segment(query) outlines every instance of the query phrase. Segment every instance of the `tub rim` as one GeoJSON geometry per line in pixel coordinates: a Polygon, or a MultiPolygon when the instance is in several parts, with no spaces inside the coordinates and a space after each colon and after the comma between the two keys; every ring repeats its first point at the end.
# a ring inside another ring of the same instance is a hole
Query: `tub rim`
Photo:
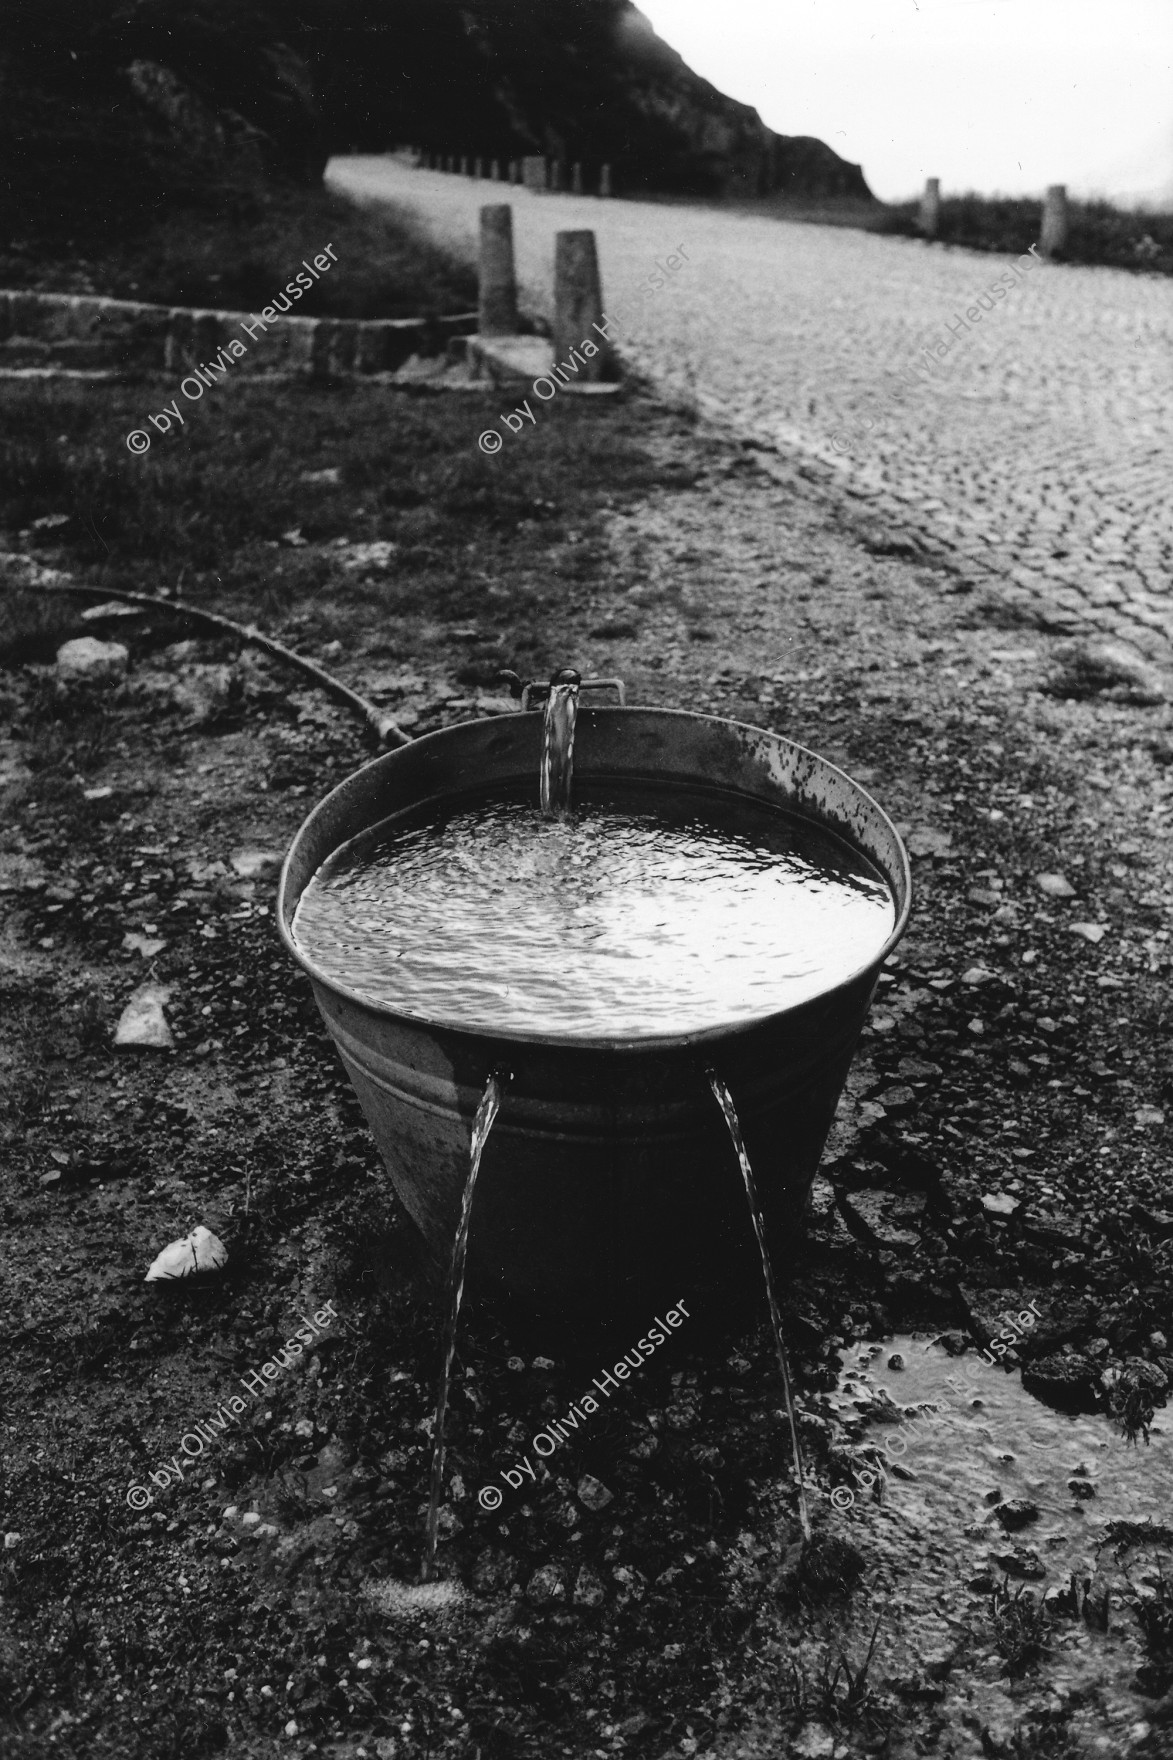
{"type": "MultiPolygon", "coordinates": [[[[470,1047],[500,1045],[504,1051],[511,1045],[623,1054],[658,1053],[732,1041],[818,1005],[859,983],[870,971],[877,974],[905,933],[912,906],[912,874],[907,848],[892,819],[859,782],[829,759],[781,733],[749,723],[697,711],[631,704],[623,708],[590,709],[593,714],[646,716],[711,722],[721,727],[773,741],[842,779],[872,810],[892,837],[904,903],[900,904],[892,874],[880,867],[897,909],[893,927],[878,951],[833,984],[782,1008],[750,1018],[680,1033],[629,1037],[594,1034],[539,1034],[504,1028],[479,1028],[409,1013],[359,995],[324,972],[294,940],[291,925],[304,885],[293,900],[289,897],[291,867],[303,838],[316,818],[361,775],[376,766],[390,764],[405,751],[441,741],[462,730],[509,717],[470,718],[413,739],[408,746],[376,755],[346,776],[317,801],[296,830],[281,866],[276,903],[277,925],[282,942],[315,987],[319,986],[345,1003],[409,1031],[449,1035],[470,1047]]],[[[823,826],[879,866],[878,858],[843,830],[823,826]]],[[[713,792],[734,796],[745,791],[717,784],[713,792]]],[[[349,834],[355,838],[380,821],[349,834]]],[[[419,800],[405,803],[405,810],[423,803],[419,800]]],[[[333,846],[335,850],[351,839],[343,838],[333,846]]],[[[458,792],[446,789],[438,798],[458,792]]]]}

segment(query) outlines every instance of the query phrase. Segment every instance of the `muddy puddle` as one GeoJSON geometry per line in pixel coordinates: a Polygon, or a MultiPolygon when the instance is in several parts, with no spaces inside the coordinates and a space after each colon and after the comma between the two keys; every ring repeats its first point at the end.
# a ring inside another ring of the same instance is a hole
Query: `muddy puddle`
{"type": "Polygon", "coordinates": [[[1013,1752],[1015,1735],[1062,1727],[1075,1753],[1173,1753],[1173,1726],[1151,1718],[1165,1684],[1145,1647],[1135,1600],[1153,1596],[1159,1568],[1173,1575],[1173,1427],[1168,1411],[1157,1412],[1148,1443],[1128,1444],[1106,1416],[1071,1416],[1051,1410],[1023,1391],[1019,1372],[989,1366],[973,1352],[953,1358],[929,1337],[900,1337],[847,1350],[837,1391],[827,1398],[848,1476],[831,1491],[831,1526],[862,1548],[871,1568],[871,1619],[882,1612],[879,1675],[907,1679],[919,1671],[927,1698],[949,1722],[950,1754],[1013,1752]],[[1005,1611],[1018,1592],[1019,1611],[1005,1611]]]}

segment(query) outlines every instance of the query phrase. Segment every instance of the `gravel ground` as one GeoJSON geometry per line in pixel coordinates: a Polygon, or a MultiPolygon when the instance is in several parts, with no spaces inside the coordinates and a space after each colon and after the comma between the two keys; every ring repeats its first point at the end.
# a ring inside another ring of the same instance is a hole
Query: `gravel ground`
{"type": "Polygon", "coordinates": [[[441,236],[470,248],[480,203],[508,199],[513,205],[519,276],[536,310],[550,309],[555,230],[588,226],[597,232],[607,308],[618,317],[625,354],[656,377],[763,437],[829,462],[879,510],[909,518],[987,586],[1009,610],[1052,629],[1123,636],[1164,667],[1173,663],[1173,503],[1167,495],[1173,430],[1173,292],[1167,279],[1101,268],[1042,265],[1023,277],[989,312],[978,302],[1013,259],[851,231],[670,205],[545,195],[409,168],[389,158],[334,160],[329,176],[357,197],[387,196],[412,203],[441,236]],[[688,263],[650,296],[639,291],[654,265],[683,243],[688,263]],[[915,368],[938,341],[952,345],[922,384],[915,368]],[[971,328],[945,328],[972,306],[980,315],[971,328]]]}
{"type": "MultiPolygon", "coordinates": [[[[1169,1212],[1170,707],[1149,681],[1072,656],[1058,633],[1007,631],[967,577],[861,506],[832,469],[753,446],[645,398],[551,406],[544,430],[485,460],[474,448],[497,394],[439,400],[373,387],[223,387],[187,450],[119,462],[119,522],[96,514],[116,551],[96,558],[81,520],[14,531],[0,573],[27,586],[48,566],[139,585],[168,518],[183,535],[184,594],[230,614],[251,613],[387,703],[417,733],[500,708],[499,666],[541,676],[560,662],[627,679],[632,702],[706,708],[778,729],[844,763],[903,825],[914,860],[916,917],[879,991],[799,1247],[778,1243],[819,1544],[800,1558],[785,1426],[764,1329],[716,1353],[683,1335],[621,1410],[493,1516],[475,1495],[599,1365],[506,1336],[470,1309],[454,1408],[441,1567],[468,1592],[425,1625],[401,1585],[417,1576],[438,1322],[412,1277],[411,1241],[302,980],[272,930],[271,865],[315,796],[361,757],[356,726],[278,672],[152,617],[97,625],[130,646],[129,680],[94,703],[60,697],[46,663],[58,638],[96,627],[59,613],[6,651],[2,952],[6,1271],[0,1399],[6,1418],[0,1656],[6,1753],[148,1760],[199,1752],[360,1760],[742,1759],[771,1756],[1157,1753],[1173,1668],[1160,1619],[1143,1645],[1134,1592],[1115,1605],[1127,1714],[1051,1672],[1045,1656],[1071,1647],[1075,1623],[1042,1612],[1037,1579],[1016,1613],[972,1584],[973,1549],[939,1547],[932,1498],[895,1546],[862,1501],[844,1517],[829,1501],[861,1426],[843,1427],[830,1400],[848,1343],[899,1328],[947,1331],[953,1350],[993,1337],[1001,1307],[1037,1302],[1040,1322],[1015,1353],[1038,1392],[1096,1414],[1107,1462],[1126,1446],[1110,1415],[1146,1421],[1173,1378],[1173,1216],[1169,1212]],[[131,1504],[190,1430],[329,1300],[341,1320],[188,1475],[131,1504]],[[227,1243],[229,1272],[203,1289],[141,1282],[158,1247],[200,1221],[227,1243]],[[174,1050],[116,1049],[111,1030],[144,979],[166,986],[174,1050]],[[226,457],[208,530],[193,519],[195,466],[226,457]],[[274,435],[301,529],[270,481],[274,435]],[[886,1611],[871,1669],[853,1688],[877,1614],[886,1611]]],[[[135,387],[26,389],[25,420],[109,444],[117,448],[144,391],[135,387]]]]}

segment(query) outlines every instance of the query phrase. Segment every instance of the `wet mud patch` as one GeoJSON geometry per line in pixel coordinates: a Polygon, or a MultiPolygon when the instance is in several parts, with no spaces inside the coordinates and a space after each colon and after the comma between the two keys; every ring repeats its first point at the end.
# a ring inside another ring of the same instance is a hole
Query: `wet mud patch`
{"type": "Polygon", "coordinates": [[[1146,1740],[1155,1699],[1170,1685],[1169,1487],[1173,1480],[1173,1423],[1165,1412],[1154,1420],[1148,1443],[1128,1443],[1106,1416],[1061,1414],[1031,1397],[1017,1372],[991,1367],[971,1352],[956,1355],[926,1337],[899,1336],[847,1349],[838,1388],[826,1401],[834,1416],[833,1472],[841,1479],[828,1496],[868,1563],[868,1589],[885,1597],[886,1665],[918,1656],[939,1684],[938,1715],[968,1734],[955,1753],[998,1753],[1044,1690],[1071,1737],[1124,1754],[1146,1740]]]}

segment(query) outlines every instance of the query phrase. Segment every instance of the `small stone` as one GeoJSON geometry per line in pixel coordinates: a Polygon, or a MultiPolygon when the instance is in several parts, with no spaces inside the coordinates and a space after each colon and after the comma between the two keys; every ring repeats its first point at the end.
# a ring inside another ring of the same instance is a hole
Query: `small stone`
{"type": "Polygon", "coordinates": [[[1108,931],[1105,925],[1082,922],[1069,924],[1070,931],[1084,938],[1091,944],[1096,945],[1103,940],[1108,931]]]}
{"type": "Polygon", "coordinates": [[[1072,1478],[1069,1482],[1069,1489],[1073,1498],[1077,1501],[1088,1501],[1096,1496],[1095,1486],[1089,1480],[1082,1478],[1072,1478]]]}
{"type": "Polygon", "coordinates": [[[989,1215],[1005,1217],[1013,1216],[1021,1207],[1020,1200],[1006,1193],[982,1194],[981,1203],[984,1211],[989,1215]]]}
{"type": "Polygon", "coordinates": [[[944,1074],[940,1065],[910,1056],[905,1056],[900,1059],[898,1065],[898,1074],[909,1081],[931,1081],[944,1074]]]}
{"type": "Polygon", "coordinates": [[[902,1371],[905,1367],[905,1361],[903,1356],[899,1353],[893,1353],[888,1358],[887,1366],[890,1370],[897,1371],[902,1371]]]}
{"type": "Polygon", "coordinates": [[[120,683],[127,671],[129,656],[127,648],[119,643],[108,643],[89,636],[67,641],[56,652],[56,677],[58,686],[67,689],[78,687],[107,687],[120,683]]]}
{"type": "Polygon", "coordinates": [[[236,850],[229,857],[230,866],[236,874],[245,879],[254,879],[275,875],[279,870],[284,859],[281,851],[269,849],[247,847],[236,850]]]}
{"type": "Polygon", "coordinates": [[[962,983],[968,986],[976,986],[991,980],[996,975],[985,968],[980,966],[975,966],[966,970],[962,977],[962,983]]]}
{"type": "Polygon", "coordinates": [[[602,1509],[613,1500],[613,1493],[599,1480],[588,1474],[581,1478],[577,1487],[577,1496],[587,1509],[594,1511],[602,1509]]]}
{"type": "Polygon", "coordinates": [[[537,1605],[542,1605],[566,1598],[566,1591],[560,1571],[552,1564],[547,1564],[538,1568],[530,1579],[526,1592],[529,1599],[537,1605]]]}
{"type": "Polygon", "coordinates": [[[170,999],[171,987],[155,984],[147,984],[133,992],[120,1017],[115,1030],[114,1046],[150,1049],[171,1050],[175,1048],[173,1036],[163,1013],[163,1006],[170,999]]]}
{"type": "Polygon", "coordinates": [[[200,1225],[188,1236],[169,1244],[153,1261],[145,1276],[146,1281],[170,1280],[220,1270],[227,1261],[228,1253],[222,1242],[204,1226],[200,1225]]]}
{"type": "Polygon", "coordinates": [[[877,1103],[885,1108],[887,1112],[896,1112],[905,1110],[916,1104],[916,1095],[913,1089],[900,1085],[886,1090],[878,1096],[877,1103]]]}
{"type": "Polygon", "coordinates": [[[1042,873],[1035,876],[1036,885],[1047,895],[1054,898],[1069,899],[1076,896],[1076,890],[1062,874],[1050,873],[1042,873]]]}
{"type": "Polygon", "coordinates": [[[20,1543],[22,1537],[20,1533],[15,1531],[9,1531],[4,1534],[4,1549],[7,1551],[15,1550],[20,1543]]]}
{"type": "Polygon", "coordinates": [[[243,1526],[254,1526],[260,1524],[262,1518],[259,1512],[253,1511],[249,1511],[241,1518],[243,1526]]]}
{"type": "Polygon", "coordinates": [[[1015,1547],[999,1552],[991,1552],[990,1557],[992,1562],[1008,1575],[1027,1580],[1038,1580],[1045,1577],[1046,1569],[1038,1553],[1032,1548],[1020,1546],[1015,1547]]]}
{"type": "Polygon", "coordinates": [[[1142,1128],[1153,1126],[1163,1126],[1165,1122],[1165,1114],[1163,1110],[1152,1106],[1145,1105],[1136,1109],[1133,1115],[1135,1123],[1142,1128]]]}
{"type": "Polygon", "coordinates": [[[1024,1368],[1022,1376],[1023,1390],[1056,1410],[1074,1414],[1099,1412],[1103,1406],[1100,1390],[1100,1373],[1095,1363],[1085,1356],[1078,1354],[1066,1355],[1057,1353],[1037,1359],[1024,1368]]]}
{"type": "Polygon", "coordinates": [[[122,945],[126,950],[139,953],[143,958],[149,959],[154,957],[165,948],[166,942],[162,939],[148,937],[136,932],[129,932],[124,935],[122,945]]]}
{"type": "Polygon", "coordinates": [[[931,857],[942,860],[953,854],[953,841],[950,833],[930,827],[920,827],[913,830],[907,837],[907,847],[910,854],[915,857],[931,857]]]}
{"type": "Polygon", "coordinates": [[[1006,1532],[1016,1532],[1039,1519],[1040,1511],[1034,1503],[1024,1499],[1013,1499],[995,1506],[994,1513],[998,1521],[1006,1532]]]}
{"type": "Polygon", "coordinates": [[[575,1583],[573,1599],[576,1606],[597,1607],[603,1603],[606,1591],[603,1581],[596,1571],[591,1566],[584,1566],[579,1569],[575,1583]]]}

